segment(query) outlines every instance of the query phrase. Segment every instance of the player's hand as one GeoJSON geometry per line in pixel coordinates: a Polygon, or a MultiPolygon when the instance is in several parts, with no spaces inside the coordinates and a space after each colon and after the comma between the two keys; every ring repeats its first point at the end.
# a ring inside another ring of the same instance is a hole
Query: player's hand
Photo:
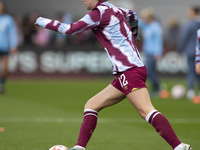
{"type": "Polygon", "coordinates": [[[17,52],[17,48],[11,48],[10,50],[10,54],[15,54],[17,52]]]}
{"type": "Polygon", "coordinates": [[[160,61],[162,58],[162,56],[155,56],[154,59],[156,61],[160,61]]]}
{"type": "Polygon", "coordinates": [[[48,24],[52,21],[51,19],[43,18],[44,17],[41,17],[37,18],[37,19],[35,23],[35,25],[42,27],[44,27],[44,29],[47,25],[48,24]]]}
{"type": "Polygon", "coordinates": [[[65,24],[66,23],[61,23],[58,29],[58,32],[62,34],[66,34],[67,30],[70,28],[69,25],[65,24]]]}
{"type": "Polygon", "coordinates": [[[196,64],[195,66],[195,70],[198,75],[200,75],[200,64],[196,64]]]}

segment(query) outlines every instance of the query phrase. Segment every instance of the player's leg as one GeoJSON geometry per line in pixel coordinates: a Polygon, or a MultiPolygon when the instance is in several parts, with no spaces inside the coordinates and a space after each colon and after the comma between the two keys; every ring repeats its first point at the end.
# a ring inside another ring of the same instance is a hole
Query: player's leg
{"type": "Polygon", "coordinates": [[[136,109],[140,116],[144,119],[145,119],[145,118],[148,114],[150,112],[155,109],[151,102],[150,97],[148,93],[148,90],[145,88],[140,88],[142,89],[138,89],[133,92],[129,93],[127,96],[128,99],[131,103],[136,109]]]}
{"type": "Polygon", "coordinates": [[[121,91],[117,90],[114,86],[110,85],[107,86],[107,87],[90,99],[88,101],[85,105],[84,114],[84,118],[80,129],[78,141],[75,147],[70,150],[77,149],[84,149],[86,146],[92,135],[92,134],[96,127],[97,122],[98,112],[104,108],[115,104],[121,101],[125,98],[125,96],[121,91]]]}
{"type": "MultiPolygon", "coordinates": [[[[167,119],[159,112],[154,108],[151,102],[148,91],[146,88],[142,88],[128,94],[127,97],[128,99],[136,109],[141,116],[143,118],[153,126],[158,133],[160,135],[171,145],[173,149],[178,150],[183,150],[182,147],[183,146],[184,146],[177,137],[175,133],[167,119]]],[[[188,150],[190,149],[185,149],[188,150]]]]}
{"type": "Polygon", "coordinates": [[[187,78],[188,86],[187,97],[190,101],[195,95],[194,87],[195,81],[195,76],[196,78],[195,74],[196,76],[195,69],[195,57],[188,57],[188,69],[187,78]]]}
{"type": "Polygon", "coordinates": [[[4,91],[4,87],[6,80],[6,79],[8,75],[8,56],[2,56],[0,60],[0,61],[2,65],[2,71],[0,75],[0,93],[3,93],[4,91]]]}
{"type": "Polygon", "coordinates": [[[146,60],[147,75],[150,80],[152,84],[151,89],[151,96],[158,96],[159,88],[159,83],[158,78],[156,72],[156,63],[155,59],[153,55],[147,55],[146,60]]]}

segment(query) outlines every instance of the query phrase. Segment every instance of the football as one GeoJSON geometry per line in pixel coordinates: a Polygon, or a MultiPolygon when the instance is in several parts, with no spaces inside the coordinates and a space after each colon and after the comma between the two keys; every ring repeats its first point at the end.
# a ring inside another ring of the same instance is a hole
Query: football
{"type": "Polygon", "coordinates": [[[171,96],[175,99],[179,99],[184,97],[185,95],[185,87],[183,85],[179,84],[178,84],[174,86],[173,85],[171,92],[171,96]]]}
{"type": "Polygon", "coordinates": [[[52,147],[48,150],[68,150],[68,148],[66,146],[62,145],[56,145],[52,147]]]}

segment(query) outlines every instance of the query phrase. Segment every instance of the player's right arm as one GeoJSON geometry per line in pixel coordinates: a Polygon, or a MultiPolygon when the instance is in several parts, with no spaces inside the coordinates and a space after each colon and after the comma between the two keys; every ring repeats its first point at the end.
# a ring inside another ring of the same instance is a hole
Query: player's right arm
{"type": "Polygon", "coordinates": [[[197,74],[200,75],[200,28],[197,32],[197,41],[196,50],[195,63],[195,69],[197,74]]]}
{"type": "Polygon", "coordinates": [[[17,35],[16,26],[14,21],[13,18],[9,17],[8,33],[8,38],[10,46],[9,44],[10,51],[9,49],[10,53],[15,53],[17,50],[17,43],[18,45],[17,40],[17,35]]]}
{"type": "Polygon", "coordinates": [[[37,19],[35,24],[41,27],[58,32],[64,34],[76,34],[82,32],[86,30],[88,30],[97,26],[100,24],[100,13],[98,9],[94,9],[94,10],[90,12],[90,13],[86,15],[78,21],[71,24],[62,23],[56,20],[52,20],[47,18],[40,17],[37,19]]]}
{"type": "Polygon", "coordinates": [[[124,15],[124,16],[129,24],[130,27],[133,33],[135,41],[139,38],[138,35],[138,16],[136,12],[136,11],[131,10],[123,8],[119,8],[122,12],[124,15]]]}

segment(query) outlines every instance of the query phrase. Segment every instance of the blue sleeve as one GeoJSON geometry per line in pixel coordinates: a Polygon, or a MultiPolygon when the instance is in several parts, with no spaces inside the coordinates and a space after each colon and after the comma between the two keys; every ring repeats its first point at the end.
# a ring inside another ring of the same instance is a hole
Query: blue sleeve
{"type": "Polygon", "coordinates": [[[12,18],[10,18],[10,21],[8,29],[9,47],[12,48],[16,48],[17,46],[17,38],[16,27],[14,22],[12,18]]]}
{"type": "Polygon", "coordinates": [[[138,24],[139,28],[143,29],[144,28],[146,24],[143,20],[139,19],[138,22],[138,24]]]}
{"type": "Polygon", "coordinates": [[[163,52],[163,40],[162,27],[161,29],[160,25],[158,25],[155,27],[154,38],[155,43],[154,46],[154,52],[155,56],[161,56],[163,52]]]}

